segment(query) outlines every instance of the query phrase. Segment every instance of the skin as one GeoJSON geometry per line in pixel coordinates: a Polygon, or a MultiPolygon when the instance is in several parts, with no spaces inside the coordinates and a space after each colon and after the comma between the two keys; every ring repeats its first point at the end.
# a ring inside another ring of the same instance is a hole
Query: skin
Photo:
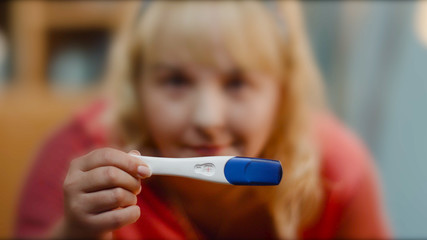
{"type": "Polygon", "coordinates": [[[132,151],[128,154],[111,148],[105,148],[96,150],[72,161],[63,185],[64,195],[64,203],[65,213],[63,218],[50,234],[54,238],[98,238],[107,239],[112,237],[111,231],[134,222],[139,218],[140,214],[136,195],[140,193],[141,187],[140,180],[151,175],[149,167],[130,154],[140,154],[136,151],[132,151]]]}
{"type": "Polygon", "coordinates": [[[173,157],[187,157],[207,155],[240,155],[256,157],[261,152],[270,133],[277,107],[280,92],[277,81],[271,76],[257,72],[248,73],[240,70],[236,66],[231,66],[225,71],[220,71],[190,63],[188,64],[169,61],[155,64],[149,68],[147,76],[141,84],[141,99],[149,130],[157,148],[162,156],[173,157]]]}
{"type": "MultiPolygon", "coordinates": [[[[190,61],[172,59],[166,59],[147,66],[140,87],[142,108],[148,129],[160,155],[168,157],[192,157],[210,155],[246,156],[255,157],[259,156],[271,133],[280,100],[280,87],[277,78],[273,75],[256,71],[246,72],[240,69],[231,62],[225,54],[220,56],[221,61],[218,68],[207,67],[190,61]]],[[[240,219],[241,226],[251,226],[243,223],[262,218],[249,215],[255,212],[250,210],[258,204],[255,199],[247,200],[243,203],[239,198],[251,190],[244,187],[237,188],[230,185],[220,184],[175,177],[156,177],[158,186],[153,188],[171,192],[172,196],[177,196],[183,206],[185,213],[205,234],[218,237],[220,226],[224,226],[225,219],[240,219]],[[226,192],[229,197],[223,197],[226,192]],[[223,214],[218,213],[228,213],[227,217],[223,214]]],[[[234,228],[233,233],[240,237],[244,236],[253,237],[252,233],[246,228],[234,228]]],[[[235,222],[229,225],[236,226],[235,222]]],[[[224,232],[231,230],[227,228],[224,232]]]]}

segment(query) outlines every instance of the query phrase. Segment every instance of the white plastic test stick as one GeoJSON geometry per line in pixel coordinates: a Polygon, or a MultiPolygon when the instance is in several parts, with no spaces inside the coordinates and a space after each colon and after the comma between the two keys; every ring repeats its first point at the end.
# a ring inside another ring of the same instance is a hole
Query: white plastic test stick
{"type": "Polygon", "coordinates": [[[153,157],[149,156],[136,156],[148,165],[153,175],[167,175],[187,177],[197,179],[215,182],[237,185],[276,185],[280,183],[282,176],[282,168],[279,161],[267,159],[232,156],[212,156],[202,157],[180,158],[153,157]]]}

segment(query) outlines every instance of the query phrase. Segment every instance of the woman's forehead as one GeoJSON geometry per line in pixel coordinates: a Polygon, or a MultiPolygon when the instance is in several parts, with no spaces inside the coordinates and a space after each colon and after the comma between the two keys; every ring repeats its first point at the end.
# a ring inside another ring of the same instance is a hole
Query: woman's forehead
{"type": "Polygon", "coordinates": [[[208,65],[221,65],[224,60],[228,58],[223,40],[219,31],[219,24],[215,22],[215,18],[211,10],[203,9],[206,14],[194,13],[183,14],[186,12],[178,7],[166,19],[157,19],[153,24],[157,25],[151,32],[146,34],[145,42],[146,42],[145,50],[147,60],[154,62],[161,61],[165,62],[178,61],[182,63],[187,64],[196,62],[208,65]]]}
{"type": "Polygon", "coordinates": [[[185,69],[191,71],[203,70],[205,71],[228,72],[234,69],[239,68],[238,64],[232,59],[230,55],[222,44],[218,43],[218,44],[206,49],[205,58],[195,54],[184,47],[177,46],[175,49],[173,48],[168,51],[164,48],[157,56],[151,59],[151,61],[147,62],[147,66],[153,70],[158,69],[185,69]]]}

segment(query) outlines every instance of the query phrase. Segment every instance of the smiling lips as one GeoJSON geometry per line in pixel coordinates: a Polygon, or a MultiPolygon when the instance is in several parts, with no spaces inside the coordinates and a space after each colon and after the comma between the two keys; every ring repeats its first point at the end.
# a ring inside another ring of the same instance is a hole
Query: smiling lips
{"type": "Polygon", "coordinates": [[[225,148],[225,146],[215,145],[202,145],[198,146],[190,146],[190,149],[194,151],[198,154],[202,156],[208,156],[219,155],[221,151],[225,148]]]}

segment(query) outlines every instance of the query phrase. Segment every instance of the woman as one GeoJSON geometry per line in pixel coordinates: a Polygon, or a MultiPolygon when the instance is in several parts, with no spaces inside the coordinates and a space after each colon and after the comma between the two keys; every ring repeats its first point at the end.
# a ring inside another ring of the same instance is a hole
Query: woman
{"type": "Polygon", "coordinates": [[[265,3],[254,1],[218,1],[156,2],[149,4],[123,34],[122,44],[114,58],[111,76],[118,83],[112,89],[120,89],[120,95],[113,101],[100,101],[57,134],[41,151],[22,199],[17,228],[18,236],[80,237],[155,238],[330,238],[336,237],[389,238],[390,234],[381,208],[375,172],[368,154],[360,144],[324,107],[320,82],[304,33],[298,3],[293,1],[277,2],[277,8],[272,9],[265,3]],[[172,157],[188,157],[208,155],[234,155],[275,159],[280,160],[284,169],[282,183],[275,187],[238,187],[175,177],[152,176],[148,168],[132,156],[140,152],[144,155],[172,157]]]}

